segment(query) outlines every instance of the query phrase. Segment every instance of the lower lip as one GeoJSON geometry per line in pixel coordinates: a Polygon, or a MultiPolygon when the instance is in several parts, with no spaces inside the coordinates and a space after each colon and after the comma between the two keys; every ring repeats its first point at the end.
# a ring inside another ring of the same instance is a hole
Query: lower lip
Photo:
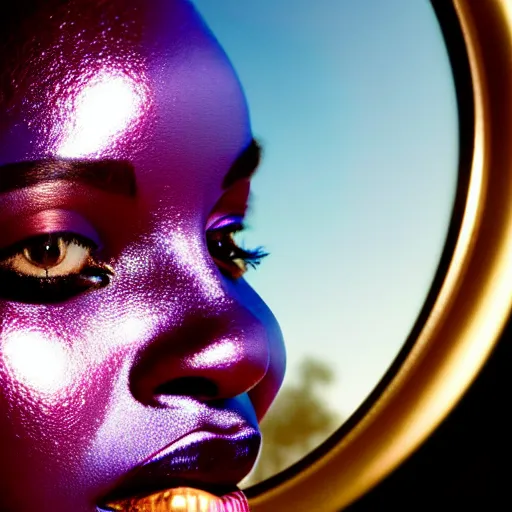
{"type": "Polygon", "coordinates": [[[124,500],[109,504],[108,509],[113,511],[136,512],[250,512],[248,503],[246,498],[242,491],[238,491],[230,493],[221,497],[218,497],[201,490],[184,487],[159,492],[143,498],[124,500]]]}

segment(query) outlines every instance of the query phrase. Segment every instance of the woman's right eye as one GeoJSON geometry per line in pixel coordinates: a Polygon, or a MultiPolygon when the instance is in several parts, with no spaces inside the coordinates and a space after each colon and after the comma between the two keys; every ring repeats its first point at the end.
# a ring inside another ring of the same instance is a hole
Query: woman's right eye
{"type": "Polygon", "coordinates": [[[29,238],[1,251],[0,252],[0,297],[20,302],[41,303],[59,302],[88,290],[108,285],[113,272],[109,267],[96,261],[93,255],[97,248],[96,243],[86,237],[69,232],[49,233],[29,238]]]}

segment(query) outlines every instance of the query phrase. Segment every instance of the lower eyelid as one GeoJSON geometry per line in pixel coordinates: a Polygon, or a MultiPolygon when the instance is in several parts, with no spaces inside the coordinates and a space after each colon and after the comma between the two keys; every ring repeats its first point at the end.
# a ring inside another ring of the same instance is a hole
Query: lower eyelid
{"type": "Polygon", "coordinates": [[[92,272],[85,269],[82,273],[65,276],[49,278],[44,277],[24,276],[0,267],[0,279],[2,283],[0,290],[0,299],[16,302],[35,304],[47,304],[60,303],[84,293],[103,288],[109,285],[114,274],[107,266],[99,266],[92,272]]]}

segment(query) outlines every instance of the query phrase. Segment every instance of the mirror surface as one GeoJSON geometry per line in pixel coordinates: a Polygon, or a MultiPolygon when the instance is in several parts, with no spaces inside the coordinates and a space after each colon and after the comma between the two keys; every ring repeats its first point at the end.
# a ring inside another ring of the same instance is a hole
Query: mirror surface
{"type": "Polygon", "coordinates": [[[429,291],[445,241],[456,191],[458,160],[458,127],[455,89],[448,56],[437,19],[429,3],[406,0],[314,0],[197,0],[193,1],[230,57],[247,94],[254,133],[264,146],[264,159],[253,181],[252,210],[243,240],[248,247],[262,245],[271,254],[247,279],[268,304],[279,321],[287,344],[288,366],[282,390],[262,426],[265,442],[258,466],[244,484],[249,485],[269,477],[292,464],[326,439],[354,412],[381,379],[408,336],[429,291]]]}

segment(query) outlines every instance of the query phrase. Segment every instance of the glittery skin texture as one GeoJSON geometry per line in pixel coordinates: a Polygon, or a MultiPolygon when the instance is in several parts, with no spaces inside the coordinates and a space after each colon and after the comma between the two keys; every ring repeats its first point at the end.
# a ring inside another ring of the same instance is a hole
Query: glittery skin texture
{"type": "Polygon", "coordinates": [[[36,31],[22,63],[3,92],[0,113],[0,165],[51,159],[128,161],[135,170],[137,192],[133,198],[67,180],[44,183],[0,194],[0,223],[10,240],[0,240],[1,247],[46,229],[75,231],[101,240],[103,261],[115,270],[110,285],[78,295],[64,302],[48,304],[13,302],[0,298],[0,448],[2,457],[0,511],[93,512],[105,496],[176,485],[177,480],[200,486],[233,485],[246,475],[257,457],[260,440],[257,424],[274,398],[283,378],[285,356],[280,330],[271,312],[243,279],[232,280],[221,273],[206,249],[205,229],[212,218],[244,214],[248,187],[240,186],[223,202],[222,178],[252,138],[246,103],[238,79],[222,50],[187,0],[78,1],[54,3],[59,7],[43,10],[32,24],[36,31]]]}

